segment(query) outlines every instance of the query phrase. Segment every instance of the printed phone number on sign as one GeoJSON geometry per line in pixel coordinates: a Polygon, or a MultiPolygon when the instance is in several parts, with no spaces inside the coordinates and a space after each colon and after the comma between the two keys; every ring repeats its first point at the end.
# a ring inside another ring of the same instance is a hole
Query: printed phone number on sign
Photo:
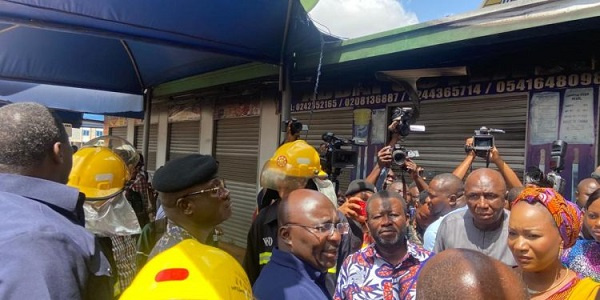
{"type": "Polygon", "coordinates": [[[360,96],[337,99],[321,100],[298,103],[292,105],[292,112],[326,109],[350,107],[365,106],[394,103],[398,102],[401,94],[396,92],[395,93],[391,93],[367,96],[360,96]]]}
{"type": "Polygon", "coordinates": [[[530,78],[510,80],[503,80],[485,83],[481,83],[448,87],[431,88],[417,91],[419,98],[424,100],[450,98],[455,97],[462,97],[483,95],[505,93],[564,88],[579,87],[593,85],[600,85],[600,72],[594,73],[586,73],[563,75],[530,78]]]}

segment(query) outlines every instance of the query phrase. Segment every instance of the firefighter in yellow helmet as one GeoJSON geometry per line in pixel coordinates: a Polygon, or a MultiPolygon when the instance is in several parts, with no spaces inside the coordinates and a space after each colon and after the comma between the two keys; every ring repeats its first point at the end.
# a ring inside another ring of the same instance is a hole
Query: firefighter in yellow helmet
{"type": "Polygon", "coordinates": [[[261,208],[248,233],[246,253],[243,266],[252,284],[254,283],[263,267],[269,262],[272,250],[277,244],[277,211],[280,201],[284,201],[291,192],[298,189],[307,188],[320,191],[329,196],[333,203],[337,201],[330,181],[326,179],[327,175],[321,168],[319,154],[316,149],[303,140],[298,140],[281,145],[274,154],[263,166],[260,178],[260,182],[263,189],[258,197],[271,194],[268,202],[261,208]],[[324,190],[332,190],[329,194],[324,190]]]}
{"type": "Polygon", "coordinates": [[[267,161],[263,167],[260,178],[261,187],[276,190],[281,198],[286,198],[289,193],[294,190],[305,187],[309,181],[314,178],[326,178],[327,174],[321,170],[320,157],[315,148],[309,145],[303,140],[297,140],[293,142],[286,143],[279,147],[271,158],[267,161]]]}
{"type": "Polygon", "coordinates": [[[120,300],[136,300],[140,299],[153,300],[180,299],[229,300],[240,300],[253,299],[251,286],[243,269],[235,259],[220,249],[202,244],[192,239],[187,239],[160,253],[148,262],[135,278],[132,284],[121,296],[120,300]]]}
{"type": "Polygon", "coordinates": [[[73,154],[73,165],[69,178],[68,185],[79,189],[86,196],[83,208],[84,208],[86,228],[98,237],[106,255],[113,266],[118,279],[115,285],[115,294],[122,292],[130,283],[135,275],[135,266],[136,242],[134,235],[140,234],[141,230],[135,211],[127,200],[124,192],[126,183],[130,178],[131,172],[139,161],[139,156],[133,146],[125,140],[117,137],[104,136],[92,140],[85,144],[78,151],[73,154]]]}

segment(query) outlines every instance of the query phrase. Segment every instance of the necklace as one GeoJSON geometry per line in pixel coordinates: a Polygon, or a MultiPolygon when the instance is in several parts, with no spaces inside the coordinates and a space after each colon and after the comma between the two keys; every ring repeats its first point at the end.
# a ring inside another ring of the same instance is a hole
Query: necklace
{"type": "Polygon", "coordinates": [[[540,291],[533,290],[528,287],[527,286],[527,290],[530,295],[541,294],[551,290],[559,286],[568,278],[569,272],[570,269],[567,266],[567,271],[565,275],[559,282],[544,290],[540,291]]]}

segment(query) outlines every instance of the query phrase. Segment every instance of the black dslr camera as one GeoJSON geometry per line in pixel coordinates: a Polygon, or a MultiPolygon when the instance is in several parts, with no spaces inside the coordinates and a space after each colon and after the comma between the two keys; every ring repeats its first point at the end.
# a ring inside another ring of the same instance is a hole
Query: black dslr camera
{"type": "Polygon", "coordinates": [[[482,126],[479,130],[475,130],[475,135],[471,138],[473,138],[473,146],[466,146],[465,149],[466,152],[474,151],[477,157],[488,158],[489,153],[494,147],[495,143],[494,137],[491,133],[505,133],[504,130],[489,128],[482,126]]]}
{"type": "Polygon", "coordinates": [[[567,149],[568,144],[561,140],[557,140],[552,143],[551,155],[550,160],[550,167],[551,171],[546,176],[546,181],[550,184],[552,188],[556,190],[557,192],[562,193],[564,188],[565,182],[564,178],[560,177],[560,173],[564,168],[564,161],[567,149]]]}
{"type": "Polygon", "coordinates": [[[419,157],[419,152],[416,150],[409,150],[399,144],[396,144],[393,149],[392,152],[392,158],[394,163],[400,166],[404,166],[406,159],[410,159],[412,158],[419,157]]]}

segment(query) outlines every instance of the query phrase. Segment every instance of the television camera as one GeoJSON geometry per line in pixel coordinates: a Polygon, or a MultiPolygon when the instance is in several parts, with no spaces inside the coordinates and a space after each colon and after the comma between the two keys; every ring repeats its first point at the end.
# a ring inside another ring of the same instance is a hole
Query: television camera
{"type": "Polygon", "coordinates": [[[348,140],[337,137],[331,132],[322,133],[322,139],[326,144],[326,149],[321,154],[321,165],[326,173],[329,174],[329,179],[335,184],[336,195],[339,189],[339,183],[337,178],[341,173],[341,169],[348,168],[355,168],[358,160],[358,153],[353,150],[341,149],[342,146],[347,146],[356,145],[363,146],[365,145],[364,141],[358,140],[348,140]]]}

